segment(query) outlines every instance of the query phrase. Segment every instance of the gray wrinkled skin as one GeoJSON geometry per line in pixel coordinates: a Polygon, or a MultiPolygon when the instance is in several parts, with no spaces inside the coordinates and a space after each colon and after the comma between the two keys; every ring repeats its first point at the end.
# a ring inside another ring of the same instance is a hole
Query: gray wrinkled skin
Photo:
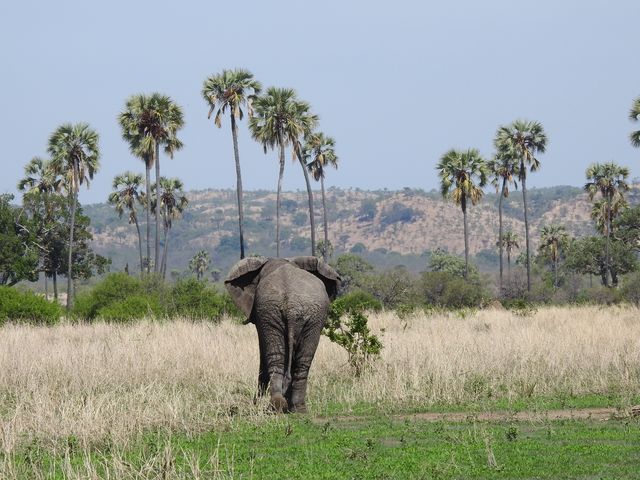
{"type": "MultiPolygon", "coordinates": [[[[256,325],[259,340],[260,358],[260,368],[258,382],[258,392],[263,395],[269,388],[271,403],[276,411],[306,412],[305,397],[309,370],[327,317],[330,300],[324,282],[317,276],[284,259],[268,259],[252,282],[255,286],[255,295],[249,321],[256,325]]],[[[233,283],[233,279],[226,282],[233,283]]]]}

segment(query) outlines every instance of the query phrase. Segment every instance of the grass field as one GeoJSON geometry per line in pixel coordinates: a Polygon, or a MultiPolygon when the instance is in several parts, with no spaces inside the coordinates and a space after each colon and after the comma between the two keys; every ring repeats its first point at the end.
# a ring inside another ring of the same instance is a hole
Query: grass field
{"type": "Polygon", "coordinates": [[[632,308],[547,308],[525,318],[502,310],[400,318],[390,313],[370,316],[374,331],[381,332],[384,348],[382,357],[360,379],[351,375],[344,352],[323,338],[311,373],[308,403],[311,415],[278,417],[269,413],[265,401],[253,403],[257,371],[257,340],[254,328],[226,321],[219,325],[186,321],[144,322],[133,325],[63,325],[50,328],[6,325],[0,329],[0,478],[270,478],[279,472],[283,478],[636,478],[640,469],[640,424],[627,413],[629,407],[640,402],[640,314],[632,308]],[[552,420],[545,417],[545,410],[612,406],[618,413],[611,420],[552,420]],[[413,413],[463,411],[469,417],[429,421],[413,413]],[[480,420],[479,412],[506,411],[507,415],[493,421],[480,420]],[[519,410],[534,412],[524,417],[508,416],[519,410]]]}

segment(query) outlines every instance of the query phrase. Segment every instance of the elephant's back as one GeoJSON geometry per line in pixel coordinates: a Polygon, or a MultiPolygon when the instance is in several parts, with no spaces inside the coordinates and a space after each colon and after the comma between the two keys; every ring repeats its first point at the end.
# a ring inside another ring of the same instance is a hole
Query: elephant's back
{"type": "Polygon", "coordinates": [[[258,283],[256,291],[256,302],[263,305],[268,304],[272,306],[278,305],[280,310],[288,316],[297,315],[316,308],[326,310],[330,302],[323,282],[313,274],[290,264],[283,264],[258,283]]]}

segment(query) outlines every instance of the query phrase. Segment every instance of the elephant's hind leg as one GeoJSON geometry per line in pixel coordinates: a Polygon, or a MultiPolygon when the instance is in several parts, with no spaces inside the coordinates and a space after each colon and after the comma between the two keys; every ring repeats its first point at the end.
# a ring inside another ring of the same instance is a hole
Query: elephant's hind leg
{"type": "Polygon", "coordinates": [[[256,399],[265,395],[267,391],[269,384],[269,373],[265,356],[266,356],[266,352],[263,339],[261,335],[258,335],[259,341],[259,347],[260,361],[258,379],[258,389],[256,399]]]}
{"type": "Polygon", "coordinates": [[[261,318],[256,325],[260,341],[261,371],[259,377],[259,389],[265,388],[265,382],[268,382],[272,406],[276,412],[284,412],[288,411],[288,403],[284,396],[283,389],[283,384],[285,375],[286,349],[285,333],[282,325],[282,320],[272,321],[268,318],[261,318]]]}
{"type": "Polygon", "coordinates": [[[292,382],[288,397],[290,412],[307,413],[307,409],[305,400],[307,387],[307,382],[309,370],[317,348],[323,325],[318,323],[304,329],[299,338],[294,351],[292,365],[292,382]]]}

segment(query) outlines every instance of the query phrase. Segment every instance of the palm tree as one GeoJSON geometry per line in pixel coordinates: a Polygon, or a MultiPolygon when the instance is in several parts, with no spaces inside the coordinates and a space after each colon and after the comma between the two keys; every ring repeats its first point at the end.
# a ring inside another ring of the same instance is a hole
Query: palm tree
{"type": "Polygon", "coordinates": [[[18,189],[26,195],[35,192],[42,193],[46,195],[58,192],[61,187],[61,179],[52,167],[51,160],[45,160],[39,157],[33,157],[24,168],[25,173],[25,177],[18,182],[18,189]]]}
{"type": "MultiPolygon", "coordinates": [[[[160,165],[159,160],[160,146],[164,147],[165,152],[172,158],[175,151],[179,150],[183,146],[181,141],[177,138],[177,132],[184,124],[182,109],[167,96],[158,93],[154,93],[149,96],[143,94],[131,96],[127,101],[125,109],[119,117],[123,138],[129,142],[132,153],[145,161],[146,172],[147,246],[147,268],[149,272],[150,256],[150,222],[149,218],[151,210],[150,182],[150,170],[155,165],[155,180],[156,190],[160,192],[160,165]]],[[[159,212],[156,211],[155,240],[155,271],[157,271],[159,256],[159,212]]]]}
{"type": "Polygon", "coordinates": [[[591,200],[599,193],[604,201],[604,230],[606,238],[605,247],[605,286],[609,286],[609,275],[611,270],[610,243],[612,220],[614,205],[617,202],[625,201],[623,193],[629,190],[629,185],[625,182],[629,175],[629,171],[627,167],[622,167],[612,162],[602,164],[594,163],[587,168],[586,173],[587,182],[584,186],[585,191],[589,194],[591,200]]]}
{"type": "MultiPolygon", "coordinates": [[[[173,220],[180,218],[189,201],[183,193],[184,186],[181,180],[177,178],[169,178],[161,177],[162,192],[160,196],[160,210],[162,214],[164,230],[164,245],[163,254],[160,267],[160,273],[165,279],[168,251],[168,246],[169,234],[173,224],[173,220]]],[[[154,211],[157,211],[157,198],[153,202],[154,211]]]]}
{"type": "Polygon", "coordinates": [[[298,100],[294,90],[281,88],[270,87],[264,95],[257,98],[255,102],[255,116],[249,120],[249,125],[253,138],[262,144],[266,154],[268,148],[274,149],[278,146],[279,152],[279,172],[277,192],[276,219],[276,255],[280,256],[280,212],[282,179],[284,173],[285,153],[285,146],[292,145],[293,158],[297,157],[303,169],[307,186],[310,214],[312,255],[315,249],[315,226],[312,194],[306,168],[302,159],[301,147],[299,139],[310,133],[317,123],[317,116],[310,113],[310,106],[305,102],[298,100]]]}
{"type": "Polygon", "coordinates": [[[520,248],[518,235],[514,231],[508,230],[502,237],[501,246],[505,249],[507,256],[507,261],[508,271],[507,275],[510,282],[511,274],[511,254],[514,249],[518,249],[520,248]]]}
{"type": "Polygon", "coordinates": [[[245,258],[244,233],[243,200],[242,180],[238,146],[236,118],[241,121],[244,115],[242,107],[246,106],[249,117],[253,116],[252,104],[261,90],[261,83],[253,79],[253,74],[246,70],[238,69],[234,70],[224,70],[219,74],[210,76],[205,80],[202,91],[202,95],[210,107],[208,118],[218,109],[213,120],[218,128],[222,127],[221,117],[228,108],[230,115],[230,121],[233,143],[236,170],[238,215],[240,242],[240,259],[245,258]]]}
{"type": "Polygon", "coordinates": [[[145,112],[149,112],[151,108],[149,97],[143,94],[131,96],[126,102],[125,110],[119,114],[118,120],[121,127],[123,139],[128,142],[132,153],[140,158],[142,158],[145,164],[145,193],[144,198],[145,202],[146,232],[146,269],[148,274],[150,272],[151,254],[150,226],[151,198],[150,190],[151,186],[151,179],[150,172],[153,165],[155,150],[151,137],[147,134],[149,127],[146,120],[149,115],[145,112]]]}
{"type": "Polygon", "coordinates": [[[126,208],[129,213],[129,224],[135,224],[138,237],[139,249],[140,272],[143,273],[144,265],[142,250],[142,242],[137,213],[137,204],[142,202],[143,196],[140,190],[143,183],[142,175],[128,171],[124,173],[116,176],[113,181],[113,187],[114,191],[108,196],[108,202],[113,205],[120,218],[121,218],[126,208]]]}
{"type": "Polygon", "coordinates": [[[596,229],[601,235],[606,235],[608,228],[611,228],[611,232],[613,235],[615,228],[614,221],[630,206],[624,197],[618,196],[613,199],[611,206],[611,222],[606,222],[609,216],[608,209],[608,204],[606,200],[602,199],[594,202],[591,211],[591,217],[595,223],[596,229]],[[612,223],[609,227],[608,223],[612,223]]]}
{"type": "Polygon", "coordinates": [[[496,193],[499,193],[499,232],[498,239],[499,253],[499,278],[500,292],[502,292],[503,284],[503,242],[501,241],[503,234],[503,199],[508,197],[509,193],[509,187],[512,183],[517,190],[517,182],[514,180],[518,173],[518,163],[509,156],[497,154],[488,164],[489,171],[492,177],[491,182],[496,189],[496,193]]]}
{"type": "MultiPolygon", "coordinates": [[[[637,122],[640,118],[640,96],[633,101],[633,103],[629,115],[630,120],[637,122]]],[[[630,141],[634,147],[640,148],[640,130],[630,133],[630,141]]]]}
{"type": "Polygon", "coordinates": [[[517,120],[510,125],[499,127],[494,141],[496,149],[501,156],[506,156],[519,163],[518,177],[522,186],[525,232],[527,283],[527,290],[531,290],[529,229],[526,194],[526,165],[532,173],[540,168],[540,163],[536,157],[536,153],[544,153],[546,149],[547,137],[541,123],[533,121],[517,120]]]}
{"type": "Polygon", "coordinates": [[[317,125],[319,117],[309,112],[310,106],[305,102],[295,102],[294,120],[298,123],[301,133],[294,137],[293,136],[295,129],[292,133],[291,141],[293,146],[294,162],[296,157],[301,167],[304,178],[308,196],[308,204],[310,221],[311,245],[311,255],[314,256],[316,251],[314,200],[307,166],[303,157],[302,146],[300,139],[309,135],[317,125]]]}
{"type": "Polygon", "coordinates": [[[469,253],[467,215],[467,201],[471,201],[472,205],[477,205],[483,194],[482,188],[487,182],[487,166],[477,149],[469,149],[465,151],[459,151],[452,149],[443,155],[436,167],[439,172],[439,176],[441,180],[441,192],[443,197],[451,197],[456,204],[462,207],[464,226],[465,258],[465,279],[468,275],[468,257],[469,253]]]}
{"type": "Polygon", "coordinates": [[[24,169],[25,173],[25,177],[18,182],[18,189],[23,192],[23,198],[25,199],[33,195],[41,194],[44,208],[44,216],[41,234],[42,238],[41,252],[43,256],[43,269],[45,277],[45,291],[48,298],[47,279],[49,275],[52,277],[54,290],[54,297],[57,301],[58,296],[57,291],[57,275],[55,269],[48,271],[47,266],[50,265],[49,256],[49,240],[54,233],[56,225],[52,225],[53,221],[53,213],[49,199],[50,195],[60,192],[62,180],[52,167],[51,160],[45,160],[39,157],[33,157],[24,169]]]}
{"type": "Polygon", "coordinates": [[[74,238],[75,218],[78,200],[78,193],[81,185],[86,182],[87,186],[99,167],[98,134],[85,123],[73,124],[64,124],[54,131],[48,142],[48,153],[52,156],[52,169],[64,178],[64,187],[67,192],[71,207],[69,232],[67,307],[69,311],[73,306],[72,273],[73,268],[72,255],[74,238]]]}
{"type": "Polygon", "coordinates": [[[201,280],[209,266],[210,261],[210,257],[208,252],[204,250],[199,250],[190,261],[189,265],[189,269],[197,275],[197,280],[201,280]]]}
{"type": "Polygon", "coordinates": [[[324,239],[323,246],[323,259],[327,261],[327,252],[329,244],[328,235],[327,212],[324,182],[325,174],[325,166],[331,166],[337,169],[338,162],[338,158],[335,152],[335,142],[333,138],[327,137],[321,132],[310,134],[305,140],[303,151],[303,157],[309,171],[316,181],[320,181],[322,198],[323,212],[324,239]]]}
{"type": "Polygon", "coordinates": [[[541,242],[539,246],[539,251],[548,253],[548,254],[553,263],[554,281],[554,288],[558,288],[558,265],[562,250],[566,249],[569,242],[569,236],[564,226],[560,225],[550,225],[548,226],[544,226],[541,231],[541,242]]]}

